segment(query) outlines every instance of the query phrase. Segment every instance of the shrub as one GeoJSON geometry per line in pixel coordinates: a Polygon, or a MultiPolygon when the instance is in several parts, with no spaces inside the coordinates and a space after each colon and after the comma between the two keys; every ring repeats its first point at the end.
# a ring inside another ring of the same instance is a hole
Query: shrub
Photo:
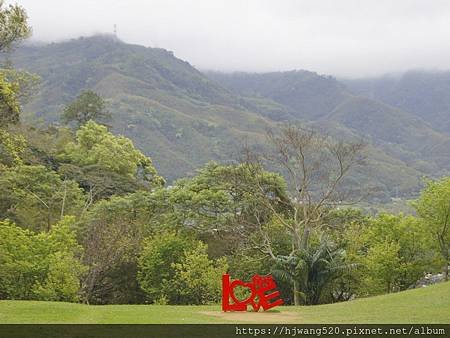
{"type": "Polygon", "coordinates": [[[201,242],[184,235],[178,235],[174,233],[166,233],[146,240],[142,254],[139,260],[139,268],[138,279],[142,288],[146,293],[149,300],[154,303],[183,304],[205,304],[220,300],[221,276],[228,268],[224,257],[215,262],[209,259],[207,252],[207,246],[201,242]]]}
{"type": "Polygon", "coordinates": [[[85,270],[80,261],[82,249],[76,242],[75,235],[71,228],[74,221],[74,217],[66,217],[52,228],[49,233],[42,233],[36,234],[29,230],[21,228],[10,222],[0,222],[0,299],[31,299],[65,301],[77,301],[81,276],[85,270]]]}
{"type": "Polygon", "coordinates": [[[139,265],[138,280],[141,287],[145,292],[150,302],[157,302],[162,299],[171,304],[178,304],[180,301],[179,296],[172,288],[172,282],[175,274],[175,270],[172,266],[173,264],[180,263],[183,256],[184,251],[193,247],[195,242],[190,238],[170,232],[169,233],[159,234],[145,240],[142,253],[139,259],[139,265]]]}
{"type": "Polygon", "coordinates": [[[214,262],[208,258],[206,245],[198,241],[197,246],[190,250],[186,250],[181,263],[173,263],[172,267],[175,271],[173,286],[174,290],[180,297],[181,304],[206,304],[219,302],[221,297],[221,275],[227,272],[228,266],[225,258],[220,258],[214,262]]]}

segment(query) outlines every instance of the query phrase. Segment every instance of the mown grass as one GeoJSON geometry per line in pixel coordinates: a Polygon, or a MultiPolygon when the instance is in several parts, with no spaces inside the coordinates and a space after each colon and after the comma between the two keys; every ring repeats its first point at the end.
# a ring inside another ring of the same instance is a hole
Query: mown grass
{"type": "Polygon", "coordinates": [[[222,314],[219,305],[203,306],[128,305],[116,305],[98,306],[57,302],[19,301],[0,301],[0,323],[123,323],[135,324],[140,323],[227,323],[236,322],[249,323],[284,322],[283,313],[287,313],[285,323],[450,323],[450,282],[433,286],[394,294],[362,299],[344,303],[304,307],[281,306],[279,311],[272,314],[256,315],[242,313],[238,317],[227,314],[222,314]]]}

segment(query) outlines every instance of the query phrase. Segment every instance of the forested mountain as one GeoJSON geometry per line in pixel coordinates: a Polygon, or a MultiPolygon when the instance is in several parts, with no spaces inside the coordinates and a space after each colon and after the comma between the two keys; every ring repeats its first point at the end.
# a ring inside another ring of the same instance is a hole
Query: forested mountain
{"type": "MultiPolygon", "coordinates": [[[[266,97],[286,106],[293,117],[309,121],[320,128],[326,129],[329,133],[352,134],[359,135],[386,154],[405,163],[409,169],[414,169],[423,173],[440,175],[445,173],[450,167],[450,138],[448,133],[438,131],[433,127],[430,115],[425,114],[415,114],[381,101],[363,95],[361,91],[352,91],[344,84],[329,76],[323,76],[307,71],[293,71],[262,74],[237,73],[229,74],[211,72],[207,75],[231,91],[245,95],[266,97]]],[[[413,97],[419,97],[420,93],[413,93],[410,101],[413,102],[413,97]]],[[[404,168],[398,168],[405,175],[408,171],[404,168]]]]}
{"type": "Polygon", "coordinates": [[[113,130],[132,138],[138,147],[154,158],[160,172],[170,180],[193,172],[194,169],[211,160],[225,161],[230,159],[244,135],[250,135],[254,138],[262,138],[262,132],[268,122],[257,113],[251,112],[239,104],[239,100],[184,61],[174,57],[172,53],[165,50],[125,44],[111,36],[97,36],[42,46],[30,46],[20,49],[14,57],[17,67],[24,68],[41,76],[40,92],[25,109],[31,116],[35,115],[47,122],[57,122],[64,106],[75,98],[81,90],[88,88],[93,89],[107,99],[109,109],[113,116],[113,130]]]}
{"type": "Polygon", "coordinates": [[[336,106],[350,98],[351,94],[347,92],[344,86],[335,79],[328,76],[320,76],[315,73],[307,71],[292,71],[288,72],[278,72],[258,74],[242,73],[237,73],[227,74],[215,72],[207,72],[208,76],[236,94],[247,96],[256,96],[269,98],[289,108],[290,112],[294,117],[307,119],[311,120],[323,117],[330,113],[336,106]]]}
{"type": "Polygon", "coordinates": [[[401,75],[390,75],[377,78],[350,80],[344,80],[345,84],[355,93],[359,95],[363,95],[386,103],[412,113],[422,118],[436,129],[450,135],[450,72],[446,71],[411,71],[401,75]]]}
{"type": "Polygon", "coordinates": [[[113,36],[95,36],[46,45],[28,45],[18,50],[13,57],[15,66],[38,74],[41,78],[40,91],[25,108],[28,119],[38,118],[47,123],[59,123],[63,107],[70,102],[84,89],[92,89],[104,97],[113,116],[112,131],[132,138],[139,148],[152,157],[160,173],[169,180],[191,174],[194,170],[210,160],[227,162],[237,154],[243,141],[264,142],[265,129],[283,121],[299,121],[343,138],[363,138],[369,142],[369,166],[353,178],[364,186],[371,186],[381,199],[398,194],[408,196],[419,189],[421,175],[440,176],[450,164],[450,137],[437,131],[416,115],[367,97],[356,95],[336,79],[305,71],[262,74],[234,74],[202,73],[164,49],[150,48],[123,43],[113,36]]]}

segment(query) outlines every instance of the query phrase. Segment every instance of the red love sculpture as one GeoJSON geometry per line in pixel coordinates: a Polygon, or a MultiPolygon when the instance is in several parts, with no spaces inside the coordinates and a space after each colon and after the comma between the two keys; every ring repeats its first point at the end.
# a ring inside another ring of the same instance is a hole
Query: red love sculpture
{"type": "Polygon", "coordinates": [[[246,283],[240,280],[235,280],[230,283],[230,275],[225,273],[222,277],[222,311],[247,311],[247,307],[250,303],[256,313],[262,307],[264,311],[283,304],[283,300],[280,298],[270,302],[272,299],[279,297],[280,293],[278,290],[271,293],[267,294],[268,291],[274,290],[277,286],[271,275],[265,276],[256,275],[252,277],[252,282],[246,283]],[[233,290],[238,286],[250,289],[250,294],[247,299],[241,300],[236,297],[233,290]],[[256,297],[258,297],[258,302],[254,302],[256,297]],[[233,304],[230,304],[230,297],[233,302],[233,304]]]}

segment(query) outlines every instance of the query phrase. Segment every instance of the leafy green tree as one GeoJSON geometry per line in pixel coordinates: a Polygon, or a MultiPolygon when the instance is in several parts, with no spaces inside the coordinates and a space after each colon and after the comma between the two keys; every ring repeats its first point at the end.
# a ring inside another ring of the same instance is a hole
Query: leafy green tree
{"type": "Polygon", "coordinates": [[[181,263],[185,252],[195,247],[195,242],[192,238],[182,235],[178,235],[172,232],[158,234],[149,238],[144,241],[143,249],[139,259],[139,267],[138,280],[141,287],[145,292],[149,300],[153,302],[167,302],[171,304],[180,304],[182,300],[179,290],[174,290],[173,283],[176,271],[172,264],[181,263]]]}
{"type": "Polygon", "coordinates": [[[9,65],[4,68],[0,69],[0,128],[4,128],[9,125],[14,125],[18,123],[20,119],[21,108],[21,104],[25,104],[30,98],[34,92],[39,82],[39,76],[23,71],[18,71],[14,69],[9,65]]]}
{"type": "Polygon", "coordinates": [[[364,261],[368,273],[365,277],[365,287],[368,294],[391,293],[395,284],[395,283],[402,271],[401,260],[399,256],[400,246],[398,243],[385,241],[380,243],[375,244],[369,249],[364,261]]]}
{"type": "Polygon", "coordinates": [[[42,166],[27,166],[23,165],[0,171],[0,213],[3,218],[8,218],[20,225],[38,231],[49,231],[53,225],[57,222],[65,215],[76,215],[82,212],[85,201],[83,194],[76,182],[68,180],[63,180],[54,172],[49,170],[42,166]]]}
{"type": "Polygon", "coordinates": [[[422,277],[424,273],[434,268],[436,261],[436,256],[433,252],[432,236],[426,231],[421,220],[412,216],[382,214],[372,220],[368,232],[369,237],[371,237],[370,242],[373,243],[385,241],[398,243],[399,247],[399,257],[401,264],[401,273],[397,278],[395,286],[401,290],[407,289],[415,282],[422,277]]]}
{"type": "Polygon", "coordinates": [[[75,231],[71,230],[76,220],[72,217],[66,217],[53,227],[50,232],[36,234],[29,230],[19,227],[12,223],[0,221],[0,299],[32,299],[66,301],[77,301],[81,277],[85,270],[80,261],[82,250],[81,246],[77,244],[75,231]]]}
{"type": "Polygon", "coordinates": [[[357,294],[362,295],[371,295],[407,289],[427,272],[434,269],[436,262],[436,256],[433,251],[432,237],[425,229],[421,220],[412,216],[396,215],[384,213],[370,219],[360,229],[352,228],[346,234],[346,250],[351,260],[362,265],[355,276],[359,283],[357,294]]]}
{"type": "Polygon", "coordinates": [[[221,275],[227,272],[228,265],[225,257],[221,258],[215,261],[210,260],[207,253],[207,246],[199,241],[196,246],[189,250],[185,250],[181,262],[177,263],[172,263],[171,266],[175,271],[172,287],[174,288],[176,293],[179,294],[181,304],[206,304],[219,302],[221,298],[221,275]]]}
{"type": "Polygon", "coordinates": [[[19,120],[21,110],[19,102],[18,97],[19,88],[16,83],[8,82],[4,74],[0,71],[0,128],[3,128],[10,124],[16,124],[19,120]]]}
{"type": "Polygon", "coordinates": [[[0,128],[0,171],[9,167],[13,167],[19,165],[23,163],[22,158],[26,148],[27,143],[25,139],[22,135],[18,134],[14,134],[0,128]]]}
{"type": "Polygon", "coordinates": [[[58,166],[58,173],[67,179],[76,181],[87,195],[91,203],[114,196],[123,196],[141,190],[149,190],[154,186],[130,176],[125,176],[116,172],[108,170],[99,165],[80,166],[69,163],[63,163],[57,162],[58,166]]]}
{"type": "MultiPolygon", "coordinates": [[[[4,1],[0,0],[0,53],[9,51],[13,48],[15,44],[27,38],[31,35],[31,29],[28,25],[28,18],[24,9],[17,5],[13,5],[5,6],[4,1]]],[[[19,101],[21,88],[25,88],[23,78],[20,74],[11,70],[1,69],[0,72],[0,129],[10,124],[18,123],[21,110],[19,101]],[[10,79],[12,74],[13,79],[10,79]]]]}
{"type": "Polygon", "coordinates": [[[47,275],[43,282],[37,281],[34,285],[32,289],[35,298],[39,300],[54,301],[77,302],[80,298],[79,294],[80,284],[80,277],[86,270],[84,266],[70,253],[64,252],[57,252],[48,256],[48,270],[47,275]]]}
{"type": "MultiPolygon", "coordinates": [[[[279,174],[263,171],[259,172],[257,177],[244,165],[221,165],[211,162],[198,171],[198,175],[190,179],[180,179],[169,192],[169,200],[177,217],[178,224],[182,228],[194,229],[200,233],[214,233],[220,236],[231,236],[235,245],[241,244],[248,241],[250,235],[257,233],[263,236],[263,241],[268,239],[263,229],[266,224],[272,221],[273,211],[265,207],[260,194],[255,194],[255,188],[265,192],[265,198],[271,199],[274,207],[282,213],[287,199],[285,182],[279,174]]],[[[266,252],[264,245],[252,242],[252,246],[257,246],[266,252]]]]}
{"type": "Polygon", "coordinates": [[[428,227],[428,231],[432,234],[438,244],[444,265],[444,269],[445,279],[448,280],[450,259],[450,177],[445,177],[438,181],[427,181],[427,186],[422,192],[420,197],[415,204],[418,213],[428,227]]]}
{"type": "Polygon", "coordinates": [[[0,53],[9,50],[16,43],[27,38],[31,35],[31,29],[28,23],[28,17],[26,13],[25,9],[18,5],[13,5],[5,6],[4,1],[0,0],[0,53]]]}
{"type": "Polygon", "coordinates": [[[48,252],[45,260],[46,276],[42,281],[37,281],[32,289],[35,298],[40,300],[77,302],[80,298],[79,295],[81,280],[88,268],[83,265],[81,261],[83,250],[82,246],[77,242],[75,228],[75,218],[66,216],[52,228],[51,232],[37,235],[42,241],[46,243],[48,252]]]}
{"type": "Polygon", "coordinates": [[[7,221],[0,221],[0,299],[32,299],[31,289],[35,281],[35,277],[40,267],[36,265],[42,261],[40,250],[36,250],[36,245],[33,241],[33,234],[30,230],[23,229],[7,221]]]}
{"type": "Polygon", "coordinates": [[[62,121],[65,123],[76,122],[80,126],[81,126],[92,120],[96,122],[103,122],[111,118],[111,114],[106,110],[106,106],[105,102],[102,97],[90,90],[88,90],[83,92],[70,104],[64,109],[62,116],[62,121]]]}
{"type": "Polygon", "coordinates": [[[133,180],[137,180],[149,188],[164,185],[164,180],[157,173],[150,158],[146,156],[136,149],[130,139],[122,136],[115,136],[107,130],[107,128],[92,121],[89,121],[78,130],[76,134],[76,140],[67,144],[64,150],[59,156],[60,160],[77,166],[83,168],[95,166],[97,171],[111,172],[133,180]]]}

